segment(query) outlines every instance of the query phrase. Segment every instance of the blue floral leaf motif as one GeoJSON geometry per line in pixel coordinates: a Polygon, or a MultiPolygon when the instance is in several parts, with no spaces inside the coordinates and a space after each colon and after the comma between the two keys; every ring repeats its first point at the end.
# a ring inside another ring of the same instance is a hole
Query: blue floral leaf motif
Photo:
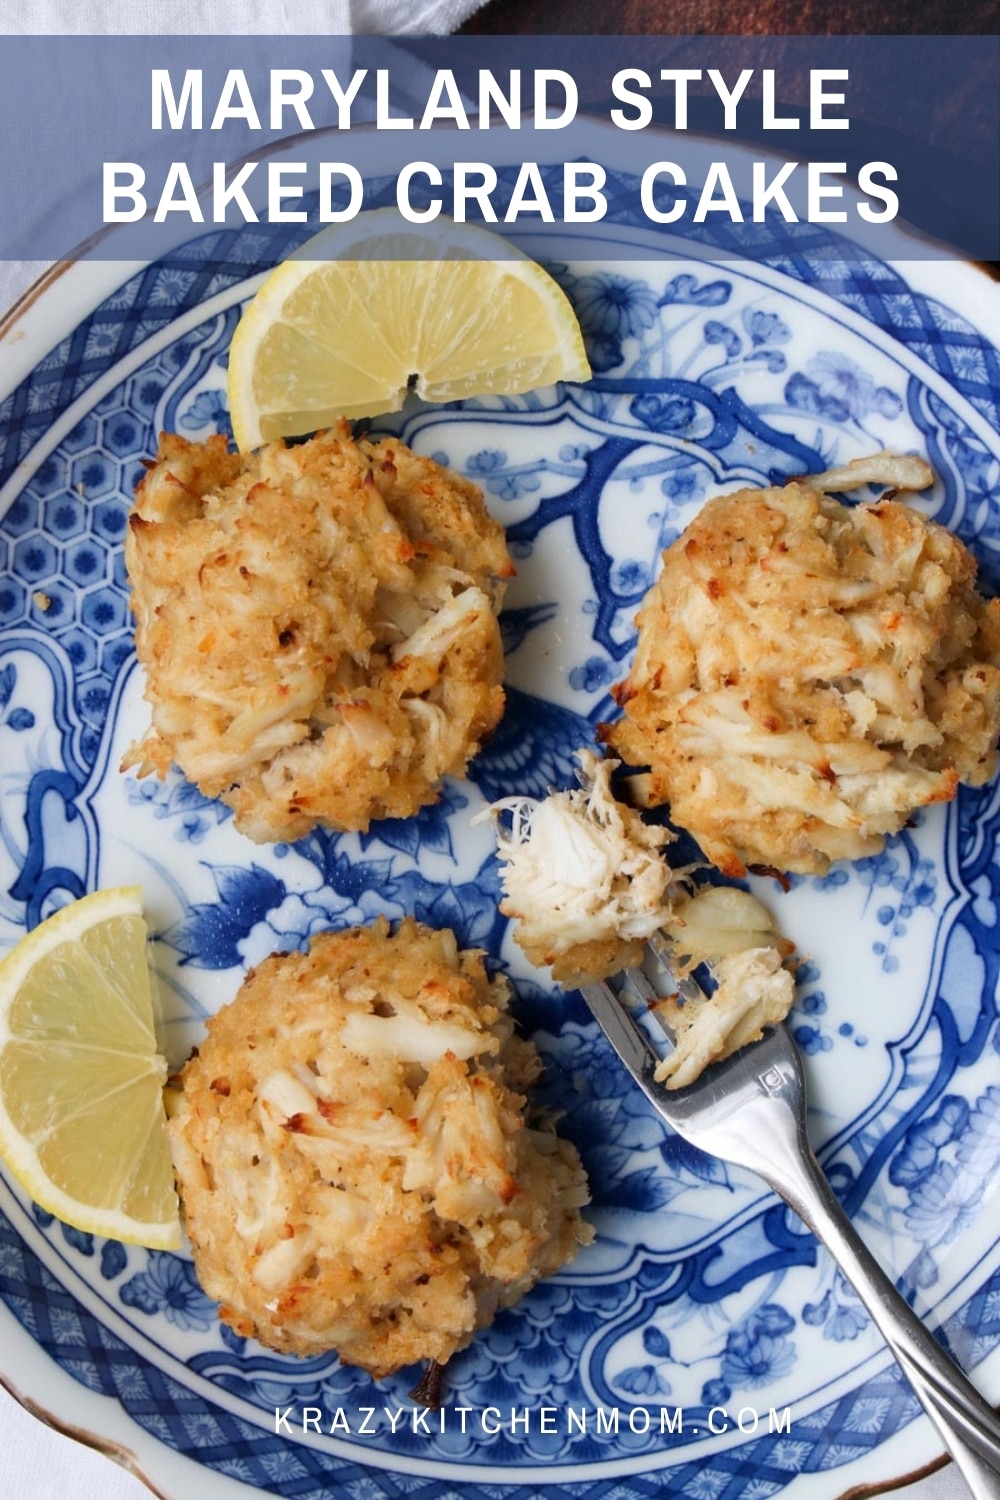
{"type": "Polygon", "coordinates": [[[469,766],[467,774],[490,803],[510,794],[544,798],[554,786],[571,784],[574,779],[574,751],[584,746],[593,747],[594,727],[581,715],[510,687],[507,691],[507,708],[493,735],[469,766]]]}
{"type": "Polygon", "coordinates": [[[732,288],[731,283],[719,280],[699,285],[696,277],[688,273],[683,273],[673,278],[667,285],[658,305],[681,304],[703,306],[720,306],[728,301],[732,288]]]}
{"type": "Polygon", "coordinates": [[[658,303],[647,281],[611,272],[599,272],[580,279],[575,289],[574,300],[575,309],[584,333],[621,341],[628,336],[637,337],[656,324],[658,303]]]}
{"type": "Polygon", "coordinates": [[[0,709],[6,708],[11,698],[16,684],[17,674],[15,666],[11,663],[0,670],[0,709]]]}
{"type": "Polygon", "coordinates": [[[165,938],[181,955],[181,963],[211,970],[227,969],[240,964],[239,944],[259,921],[263,921],[271,910],[281,904],[287,893],[284,883],[260,866],[253,863],[249,869],[222,866],[212,869],[220,900],[216,903],[202,903],[192,906],[190,915],[166,931],[165,938]]]}
{"type": "Polygon", "coordinates": [[[853,1341],[863,1331],[868,1327],[869,1321],[867,1313],[859,1306],[838,1305],[824,1330],[824,1337],[837,1342],[853,1341]]]}
{"type": "Polygon", "coordinates": [[[493,473],[503,468],[507,460],[506,451],[494,449],[484,449],[468,457],[465,467],[468,474],[484,475],[493,473]]]}
{"type": "Polygon", "coordinates": [[[167,807],[171,813],[192,808],[199,808],[219,805],[205,796],[195,784],[185,779],[178,779],[170,788],[167,807]]]}
{"type": "Polygon", "coordinates": [[[202,842],[210,830],[211,825],[207,819],[198,814],[193,813],[188,816],[175,828],[174,834],[176,841],[194,844],[202,842]]]}
{"type": "Polygon", "coordinates": [[[909,1128],[898,1151],[890,1163],[888,1176],[891,1184],[912,1190],[927,1178],[937,1165],[940,1150],[963,1133],[969,1118],[969,1105],[960,1095],[946,1095],[934,1115],[918,1122],[909,1128]]]}
{"type": "Polygon", "coordinates": [[[819,1303],[810,1302],[805,1304],[802,1311],[803,1322],[811,1326],[822,1326],[829,1314],[832,1299],[831,1293],[828,1289],[819,1303]]]}
{"type": "Polygon", "coordinates": [[[724,1381],[720,1379],[714,1379],[706,1382],[703,1386],[701,1393],[701,1400],[704,1405],[709,1407],[723,1405],[728,1401],[732,1393],[730,1386],[724,1381]]]}
{"type": "Polygon", "coordinates": [[[663,494],[680,505],[699,499],[704,492],[706,485],[706,477],[702,469],[694,464],[686,464],[673,470],[662,479],[660,487],[663,494]]]}
{"type": "Polygon", "coordinates": [[[34,727],[36,721],[34,713],[25,707],[18,707],[11,711],[6,720],[8,727],[17,732],[22,732],[34,727]]]}
{"type": "Polygon", "coordinates": [[[793,1036],[798,1046],[808,1055],[814,1055],[820,1052],[831,1050],[833,1045],[831,1038],[825,1035],[819,1028],[807,1025],[799,1025],[793,1028],[793,1036]]]}
{"type": "Polygon", "coordinates": [[[432,885],[416,872],[408,872],[399,878],[400,899],[417,920],[433,927],[452,929],[462,947],[489,947],[489,941],[498,925],[505,920],[498,913],[499,894],[495,864],[491,860],[489,868],[482,871],[478,880],[457,885],[432,885]]]}
{"type": "Polygon", "coordinates": [[[791,340],[791,332],[779,315],[758,309],[744,308],[741,317],[744,328],[755,348],[765,345],[784,344],[791,340]]]}
{"type": "Polygon", "coordinates": [[[784,395],[786,402],[794,408],[807,411],[840,422],[846,421],[851,414],[847,404],[822,396],[817,385],[801,372],[795,372],[785,384],[784,395]]]}
{"type": "Polygon", "coordinates": [[[670,1385],[660,1375],[654,1366],[650,1365],[628,1367],[615,1377],[614,1384],[617,1388],[632,1395],[647,1396],[670,1395],[670,1385]]]}
{"type": "Polygon", "coordinates": [[[620,341],[607,335],[591,333],[584,335],[588,359],[594,374],[604,374],[615,368],[624,361],[624,348],[620,341]]]}
{"type": "Polygon", "coordinates": [[[64,1240],[70,1246],[86,1256],[94,1256],[94,1237],[92,1233],[79,1230],[68,1224],[61,1225],[64,1240]]]}
{"type": "Polygon", "coordinates": [[[51,1226],[55,1221],[55,1216],[35,1203],[32,1203],[31,1208],[32,1216],[37,1224],[43,1229],[51,1226]]]}
{"type": "Polygon", "coordinates": [[[722,1376],[734,1386],[746,1385],[753,1386],[764,1384],[791,1369],[795,1359],[795,1346],[785,1335],[795,1327],[795,1320],[779,1304],[767,1304],[749,1316],[744,1323],[731,1331],[727,1338],[722,1360],[722,1376]]]}
{"type": "MultiPolygon", "coordinates": [[[[422,847],[451,855],[453,851],[446,820],[436,829],[429,820],[420,828],[417,819],[389,818],[373,822],[362,840],[362,847],[366,847],[375,838],[415,859],[422,847]]],[[[368,862],[370,866],[376,862],[368,862]]]]}
{"type": "MultiPolygon", "coordinates": [[[[422,809],[415,817],[404,819],[386,819],[373,822],[367,835],[362,836],[362,848],[375,838],[415,857],[420,848],[454,857],[449,820],[454,813],[468,806],[468,797],[452,782],[447,780],[441,785],[436,803],[422,809]]],[[[368,862],[364,868],[365,882],[368,889],[376,878],[383,884],[390,880],[391,866],[382,862],[368,862]]],[[[343,861],[350,869],[350,861],[343,861]]]]}
{"type": "Polygon", "coordinates": [[[642,1341],[645,1352],[656,1358],[667,1360],[671,1359],[671,1346],[668,1337],[658,1328],[654,1325],[650,1325],[643,1330],[642,1341]]]}
{"type": "Polygon", "coordinates": [[[227,430],[229,415],[227,403],[222,391],[202,391],[178,418],[179,426],[187,430],[197,430],[208,425],[214,426],[217,431],[227,430]]]}
{"type": "Polygon", "coordinates": [[[742,341],[740,337],[729,325],[714,319],[710,319],[704,324],[703,335],[705,343],[714,345],[718,344],[723,346],[728,357],[732,358],[739,354],[742,347],[742,341]]]}
{"type": "Polygon", "coordinates": [[[558,610],[558,605],[554,602],[508,609],[504,609],[499,619],[504,654],[509,655],[519,648],[529,632],[553,619],[558,610]]]}
{"type": "Polygon", "coordinates": [[[668,1204],[685,1189],[684,1185],[665,1176],[658,1169],[651,1167],[629,1173],[607,1187],[601,1198],[605,1206],[616,1207],[637,1212],[654,1212],[668,1204]]]}
{"type": "Polygon", "coordinates": [[[895,393],[885,387],[879,387],[875,390],[872,400],[873,409],[880,415],[887,419],[892,420],[900,415],[903,405],[901,398],[895,393]]]}
{"type": "Polygon", "coordinates": [[[121,1300],[127,1305],[138,1309],[150,1315],[154,1315],[160,1310],[162,1297],[159,1287],[154,1283],[148,1273],[144,1272],[133,1276],[121,1289],[121,1300]]]}
{"type": "Polygon", "coordinates": [[[512,501],[534,492],[540,488],[540,481],[532,472],[518,472],[498,476],[493,478],[486,478],[484,482],[486,490],[501,500],[512,501]]]}
{"type": "Polygon", "coordinates": [[[612,680],[616,674],[614,666],[604,658],[592,656],[583,665],[572,668],[567,676],[570,684],[575,690],[591,693],[595,692],[612,680]]]}
{"type": "Polygon", "coordinates": [[[762,1306],[748,1320],[748,1325],[774,1336],[780,1335],[790,1332],[794,1329],[796,1320],[781,1304],[770,1303],[762,1306]]]}
{"type": "Polygon", "coordinates": [[[929,1248],[951,1242],[964,1232],[975,1219],[983,1196],[983,1182],[969,1181],[969,1174],[957,1172],[949,1161],[938,1161],[932,1172],[911,1190],[910,1203],[905,1213],[905,1221],[909,1234],[929,1248]]]}
{"type": "Polygon", "coordinates": [[[133,1276],[120,1287],[121,1302],[151,1316],[162,1313],[174,1326],[189,1330],[206,1331],[216,1319],[216,1307],[197,1284],[192,1264],[166,1252],[150,1252],[147,1269],[133,1276]]]}
{"type": "Polygon", "coordinates": [[[748,362],[752,363],[763,364],[770,373],[781,373],[787,366],[787,357],[779,350],[766,349],[753,352],[746,357],[748,362]]]}
{"type": "Polygon", "coordinates": [[[353,861],[346,855],[332,852],[322,867],[326,883],[338,895],[355,904],[361,904],[372,891],[378,891],[385,895],[392,895],[396,886],[392,877],[392,859],[353,861]]]}
{"type": "Polygon", "coordinates": [[[925,1290],[934,1285],[940,1276],[936,1260],[929,1251],[924,1249],[908,1269],[907,1279],[912,1286],[921,1290],[925,1290]]]}
{"type": "Polygon", "coordinates": [[[697,1180],[730,1187],[729,1175],[724,1163],[717,1158],[702,1151],[677,1135],[670,1135],[660,1145],[660,1154],[669,1169],[692,1175],[697,1180]]]}
{"type": "Polygon", "coordinates": [[[697,409],[694,402],[689,397],[675,396],[663,396],[653,393],[644,393],[632,399],[629,410],[642,424],[656,432],[678,432],[688,429],[695,420],[697,409]]]}
{"type": "Polygon", "coordinates": [[[816,990],[802,997],[801,1008],[806,1014],[817,1015],[825,1014],[828,1008],[828,1003],[824,991],[816,990]]]}
{"type": "Polygon", "coordinates": [[[118,1241],[108,1240],[103,1245],[100,1256],[100,1269],[102,1277],[106,1280],[112,1280],[120,1274],[126,1267],[128,1258],[124,1245],[118,1241]]]}
{"type": "MultiPolygon", "coordinates": [[[[841,352],[827,350],[819,352],[807,361],[803,377],[792,377],[806,382],[801,391],[811,404],[808,408],[839,421],[862,421],[872,410],[889,419],[899,416],[903,404],[887,387],[877,387],[872,378],[854,361],[841,352]]],[[[790,394],[791,381],[786,390],[786,398],[797,404],[790,394]]]]}
{"type": "Polygon", "coordinates": [[[247,1339],[239,1335],[227,1324],[220,1321],[219,1326],[222,1342],[240,1356],[245,1352],[247,1339]]]}
{"type": "Polygon", "coordinates": [[[649,581],[647,565],[635,559],[627,559],[613,566],[611,578],[612,586],[617,594],[631,594],[641,597],[645,594],[649,581]]]}
{"type": "Polygon", "coordinates": [[[976,1101],[976,1105],[968,1120],[968,1129],[963,1125],[961,1132],[955,1131],[961,1137],[957,1152],[958,1162],[975,1172],[993,1172],[997,1161],[1000,1157],[1000,1089],[991,1084],[976,1101]]]}

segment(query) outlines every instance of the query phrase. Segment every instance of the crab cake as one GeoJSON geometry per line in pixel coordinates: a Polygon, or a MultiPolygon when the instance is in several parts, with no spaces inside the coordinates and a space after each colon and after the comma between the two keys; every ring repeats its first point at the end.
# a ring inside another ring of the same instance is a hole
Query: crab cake
{"type": "Polygon", "coordinates": [[[922,460],[882,454],[778,489],[744,490],[712,499],[663,557],[662,571],[640,607],[635,665],[615,693],[625,717],[601,732],[623,761],[648,768],[644,800],[669,804],[672,820],[692,833],[708,857],[727,874],[739,876],[754,862],[792,872],[824,872],[832,860],[871,855],[922,806],[953,798],[959,782],[982,785],[996,769],[1000,710],[1000,600],[985,601],[975,590],[976,562],[958,538],[899,500],[847,506],[827,493],[872,482],[904,489],[924,489],[934,477],[922,460]]]}
{"type": "Polygon", "coordinates": [[[207,1039],[182,1071],[183,1095],[169,1127],[184,1217],[200,1282],[234,1330],[277,1350],[308,1356],[331,1350],[379,1378],[417,1360],[445,1361],[540,1278],[558,1271],[593,1234],[578,1212],[589,1196],[577,1152],[545,1122],[526,1121],[524,1092],[541,1070],[535,1047],[513,1035],[506,980],[488,977],[480,952],[458,950],[454,935],[405,920],[392,936],[385,922],[315,937],[308,953],[276,954],[250,973],[235,1000],[209,1021],[207,1039]]]}
{"type": "Polygon", "coordinates": [[[199,445],[167,433],[138,489],[125,544],[139,659],[145,669],[152,728],[126,754],[122,767],[162,776],[173,762],[205,793],[233,807],[237,827],[257,842],[298,839],[318,823],[340,830],[365,830],[373,818],[409,816],[434,799],[442,776],[461,774],[503,712],[502,651],[497,619],[505,580],[513,572],[501,527],[486,511],[480,490],[462,477],[395,441],[354,441],[345,424],[300,444],[270,443],[253,454],[232,454],[221,435],[199,445]]]}

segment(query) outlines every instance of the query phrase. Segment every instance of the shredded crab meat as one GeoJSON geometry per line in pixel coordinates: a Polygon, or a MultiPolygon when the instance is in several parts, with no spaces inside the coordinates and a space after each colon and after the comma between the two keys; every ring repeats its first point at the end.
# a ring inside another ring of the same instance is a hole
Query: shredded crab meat
{"type": "Polygon", "coordinates": [[[291,448],[274,442],[251,454],[233,454],[222,436],[197,444],[167,433],[137,490],[125,548],[151,727],[127,752],[122,767],[163,776],[173,762],[206,794],[229,803],[240,831],[257,841],[295,840],[318,825],[364,831],[373,818],[409,816],[436,799],[443,775],[461,775],[503,712],[503,653],[497,617],[511,565],[500,524],[488,514],[480,491],[466,479],[393,440],[356,442],[342,425],[291,448]]]}
{"type": "Polygon", "coordinates": [[[585,1174],[573,1145],[558,1137],[544,1112],[531,1112],[525,1092],[542,1070],[536,1048],[517,1035],[507,1009],[511,988],[501,976],[489,977],[480,952],[459,950],[453,934],[404,920],[392,934],[386,922],[316,935],[308,953],[274,955],[250,972],[237,998],[208,1021],[206,1039],[180,1075],[183,1091],[168,1126],[185,1219],[200,1282],[230,1327],[282,1352],[313,1356],[331,1350],[380,1377],[421,1359],[444,1363],[496,1315],[570,1260],[594,1236],[578,1212],[588,1200],[585,1174]]]}
{"type": "Polygon", "coordinates": [[[782,954],[777,946],[743,948],[720,957],[712,966],[717,986],[712,996],[703,1000],[675,996],[662,1000],[657,1007],[658,1014],[669,1027],[675,1043],[672,1052],[658,1064],[654,1076],[673,1090],[694,1082],[709,1064],[724,1059],[761,1035],[764,1027],[780,1023],[791,1008],[794,992],[793,976],[782,964],[782,954]]]}
{"type": "Polygon", "coordinates": [[[605,977],[619,969],[642,964],[649,942],[673,975],[684,976],[705,964],[713,977],[714,993],[708,998],[666,998],[659,1007],[676,1045],[656,1074],[672,1088],[693,1081],[708,1063],[729,1055],[789,1012],[793,997],[793,977],[784,962],[793,946],[780,937],[766,908],[752,893],[733,887],[692,887],[690,869],[672,870],[663,853],[672,836],[666,829],[646,825],[640,814],[614,797],[610,779],[618,764],[584,750],[578,753],[580,789],[551,793],[546,799],[508,798],[492,806],[505,894],[500,910],[516,919],[515,940],[533,963],[550,966],[555,980],[568,987],[605,977]]]}
{"type": "Polygon", "coordinates": [[[637,650],[630,673],[613,691],[624,717],[601,727],[601,740],[640,775],[648,806],[668,804],[672,821],[692,834],[708,859],[727,875],[741,877],[755,864],[802,873],[823,873],[833,861],[871,856],[921,808],[952,799],[960,782],[980,786],[995,772],[1000,725],[1000,599],[985,600],[976,590],[976,561],[959,539],[895,495],[929,487],[934,474],[918,456],[881,453],[776,487],[714,496],[663,555],[661,571],[639,609],[637,650]],[[870,484],[890,488],[876,501],[846,505],[834,495],[870,484]]]}
{"type": "Polygon", "coordinates": [[[666,829],[647,826],[638,813],[615,800],[609,780],[618,762],[604,761],[587,749],[578,752],[580,788],[551,794],[544,799],[512,798],[501,800],[491,808],[502,864],[503,914],[517,918],[517,941],[534,963],[551,966],[556,979],[567,986],[599,970],[606,974],[636,959],[645,940],[669,920],[677,893],[676,879],[660,853],[673,836],[666,829]]]}

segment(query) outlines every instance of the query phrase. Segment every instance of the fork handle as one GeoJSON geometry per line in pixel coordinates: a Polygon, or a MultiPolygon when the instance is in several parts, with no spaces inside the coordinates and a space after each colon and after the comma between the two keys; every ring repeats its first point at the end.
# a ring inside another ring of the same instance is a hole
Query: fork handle
{"type": "Polygon", "coordinates": [[[800,1216],[831,1255],[868,1310],[968,1484],[974,1500],[997,1500],[1000,1495],[1000,1423],[994,1411],[948,1356],[906,1302],[861,1239],[840,1206],[802,1133],[798,1151],[782,1162],[781,1171],[767,1180],[800,1216]]]}

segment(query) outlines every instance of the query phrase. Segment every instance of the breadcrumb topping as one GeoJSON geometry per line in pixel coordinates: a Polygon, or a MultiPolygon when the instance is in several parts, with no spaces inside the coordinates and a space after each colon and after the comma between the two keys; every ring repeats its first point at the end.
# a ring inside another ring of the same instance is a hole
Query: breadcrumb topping
{"type": "Polygon", "coordinates": [[[417,1360],[445,1361],[543,1277],[554,1273],[594,1236],[579,1214],[589,1195],[575,1147],[557,1137],[550,1122],[527,1113],[525,1092],[538,1077],[541,1062],[533,1045],[515,1036],[506,980],[488,977],[480,951],[460,951],[451,931],[436,931],[406,919],[392,935],[385,921],[315,937],[308,953],[276,954],[250,972],[236,999],[207,1022],[207,1038],[182,1072],[183,1097],[169,1128],[183,1211],[199,1280],[231,1328],[280,1351],[309,1355],[331,1350],[380,1377],[417,1360]]]}
{"type": "Polygon", "coordinates": [[[222,435],[199,445],[167,433],[137,491],[126,543],[138,655],[145,672],[152,727],[122,763],[162,777],[173,762],[207,795],[220,797],[234,810],[237,827],[257,841],[298,839],[318,823],[342,830],[365,830],[373,818],[409,816],[435,799],[442,776],[461,774],[503,712],[502,649],[497,620],[506,579],[513,572],[500,525],[488,515],[478,487],[394,440],[354,442],[344,424],[301,444],[270,443],[251,455],[230,453],[222,435]]]}
{"type": "Polygon", "coordinates": [[[952,798],[960,781],[981,786],[996,770],[1000,712],[1000,600],[985,601],[975,590],[976,562],[959,539],[900,500],[847,505],[826,492],[873,482],[913,489],[929,486],[933,474],[921,459],[883,454],[778,488],[746,490],[712,499],[663,557],[662,570],[639,611],[637,657],[616,695],[625,717],[602,728],[602,737],[626,763],[649,768],[644,794],[649,805],[669,804],[672,821],[690,831],[712,863],[738,877],[753,863],[803,873],[824,872],[833,860],[871,855],[921,807],[952,798]]]}

